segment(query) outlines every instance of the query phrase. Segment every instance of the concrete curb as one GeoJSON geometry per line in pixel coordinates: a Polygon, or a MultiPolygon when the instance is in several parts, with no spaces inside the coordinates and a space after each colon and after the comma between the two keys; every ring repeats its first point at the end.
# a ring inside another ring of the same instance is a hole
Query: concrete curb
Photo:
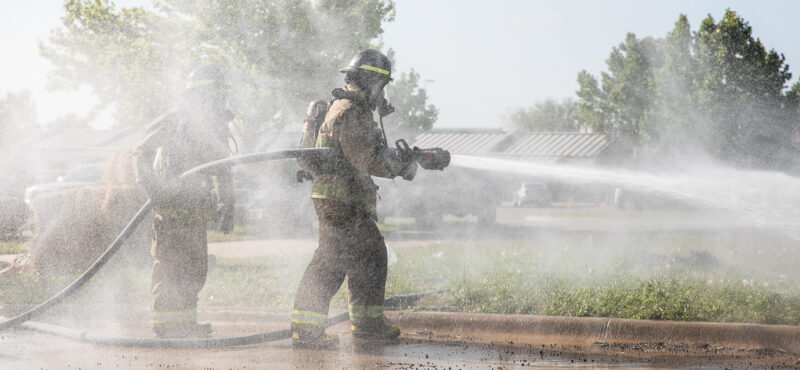
{"type": "Polygon", "coordinates": [[[422,312],[394,311],[386,313],[387,318],[402,328],[406,333],[422,335],[434,340],[456,340],[483,343],[495,342],[521,344],[551,344],[588,346],[599,342],[608,344],[621,343],[663,343],[667,345],[706,345],[742,349],[769,349],[800,353],[800,326],[666,321],[524,315],[473,314],[438,312],[422,312]]]}

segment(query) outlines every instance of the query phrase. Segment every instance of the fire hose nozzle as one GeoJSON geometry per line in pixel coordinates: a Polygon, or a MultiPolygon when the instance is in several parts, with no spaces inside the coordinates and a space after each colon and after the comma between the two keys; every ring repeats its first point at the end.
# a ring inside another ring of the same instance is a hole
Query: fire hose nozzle
{"type": "Polygon", "coordinates": [[[414,147],[414,159],[421,167],[427,170],[442,170],[450,165],[450,155],[449,151],[439,148],[421,149],[414,147]]]}
{"type": "Polygon", "coordinates": [[[404,139],[400,139],[396,141],[397,148],[402,152],[406,153],[424,169],[429,170],[442,170],[450,165],[450,155],[449,151],[439,148],[429,148],[423,149],[416,147],[410,148],[406,141],[404,139]]]}

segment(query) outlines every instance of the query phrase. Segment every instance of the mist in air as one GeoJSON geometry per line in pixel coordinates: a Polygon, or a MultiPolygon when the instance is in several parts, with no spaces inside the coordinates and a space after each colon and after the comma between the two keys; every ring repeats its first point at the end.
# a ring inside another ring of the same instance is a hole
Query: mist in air
{"type": "MultiPolygon", "coordinates": [[[[640,318],[695,321],[725,321],[727,312],[629,312],[627,307],[598,307],[605,298],[660,284],[693,292],[753,292],[791,303],[799,296],[800,273],[791,266],[800,255],[800,146],[791,139],[800,116],[800,84],[790,85],[789,61],[757,40],[758,31],[732,10],[690,26],[686,16],[676,14],[674,28],[652,36],[629,34],[610,50],[606,70],[597,75],[575,70],[579,88],[574,96],[524,107],[510,107],[504,127],[453,128],[453,122],[441,122],[424,83],[438,77],[420,73],[383,39],[385,25],[397,18],[415,16],[397,12],[393,1],[155,1],[146,7],[120,7],[105,1],[65,1],[62,21],[40,45],[40,54],[55,65],[49,77],[51,88],[69,91],[90,86],[99,101],[85,115],[68,115],[51,122],[38,122],[29,92],[9,92],[0,102],[3,153],[1,223],[6,241],[19,246],[12,262],[24,273],[0,275],[0,281],[16,283],[13,289],[0,288],[4,317],[49,298],[93,263],[115,238],[148,197],[134,179],[131,151],[150,123],[177,106],[191,69],[212,64],[225,71],[233,120],[229,125],[231,156],[298,148],[309,101],[332,99],[331,90],[345,85],[339,70],[360,50],[375,47],[392,58],[394,80],[386,92],[397,111],[382,121],[390,147],[401,137],[413,145],[450,150],[453,161],[442,172],[420,169],[415,181],[378,179],[378,224],[390,249],[387,297],[441,289],[447,292],[419,305],[442,311],[640,318]],[[98,117],[110,120],[110,130],[94,130],[98,117]],[[570,302],[582,302],[581,310],[566,306],[570,302]]],[[[210,265],[208,280],[200,296],[200,308],[288,311],[305,265],[317,244],[318,224],[310,196],[311,182],[301,180],[294,159],[235,166],[236,227],[231,235],[222,235],[216,222],[209,223],[210,265]]],[[[81,328],[95,316],[103,323],[88,325],[114,335],[140,334],[147,323],[152,225],[144,221],[109,265],[49,319],[81,328]]],[[[747,322],[799,324],[798,315],[752,315],[747,322]]],[[[333,299],[333,310],[346,309],[345,287],[333,299]]],[[[464,101],[461,111],[481,110],[481,103],[464,101]]]]}

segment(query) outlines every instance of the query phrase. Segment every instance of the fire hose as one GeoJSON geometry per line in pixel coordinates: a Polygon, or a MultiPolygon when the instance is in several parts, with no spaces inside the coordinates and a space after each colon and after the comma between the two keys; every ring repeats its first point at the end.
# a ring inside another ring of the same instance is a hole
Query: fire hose
{"type": "MultiPolygon", "coordinates": [[[[260,343],[288,338],[289,334],[287,330],[241,337],[202,339],[193,340],[187,339],[137,339],[108,337],[92,335],[74,330],[41,323],[28,323],[23,326],[33,329],[41,330],[100,343],[131,346],[178,348],[213,347],[218,346],[231,346],[260,343]]],[[[20,314],[0,323],[0,331],[20,326],[59,303],[74,293],[93,277],[110,259],[133,233],[138,225],[148,214],[152,207],[151,200],[148,199],[115,239],[89,268],[71,283],[49,299],[20,314]]],[[[324,148],[320,149],[297,149],[256,153],[226,158],[201,165],[182,173],[178,179],[182,180],[187,177],[214,169],[236,165],[283,159],[307,158],[332,156],[340,153],[338,149],[324,148]]],[[[346,314],[342,314],[329,319],[329,325],[346,320],[346,314]]]]}
{"type": "MultiPolygon", "coordinates": [[[[152,348],[178,348],[182,349],[195,348],[213,348],[249,345],[272,342],[291,338],[291,331],[288,329],[243,336],[211,338],[185,339],[132,338],[105,336],[40,322],[26,322],[18,325],[23,328],[51,334],[68,338],[97,344],[127,347],[152,348]]],[[[400,304],[409,305],[425,296],[439,294],[445,291],[434,291],[417,294],[387,297],[383,303],[388,306],[406,307],[400,304]]],[[[328,318],[326,328],[347,320],[349,316],[348,311],[328,318]]]]}

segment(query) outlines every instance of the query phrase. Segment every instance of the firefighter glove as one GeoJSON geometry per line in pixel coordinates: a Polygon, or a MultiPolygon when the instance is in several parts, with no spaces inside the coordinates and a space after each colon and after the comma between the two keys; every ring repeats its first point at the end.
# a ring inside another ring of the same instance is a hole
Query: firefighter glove
{"type": "Polygon", "coordinates": [[[412,181],[415,177],[417,170],[418,164],[414,161],[410,161],[405,164],[405,165],[401,170],[399,174],[404,180],[408,181],[412,181]]]}

